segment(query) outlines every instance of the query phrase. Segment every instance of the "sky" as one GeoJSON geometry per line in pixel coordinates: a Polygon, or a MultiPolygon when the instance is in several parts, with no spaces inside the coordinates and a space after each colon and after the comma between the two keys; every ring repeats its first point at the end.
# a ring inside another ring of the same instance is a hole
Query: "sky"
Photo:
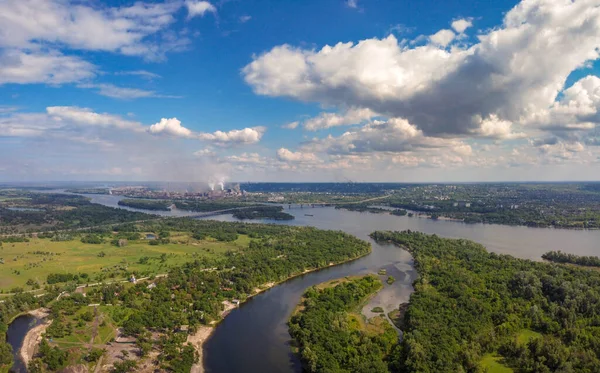
{"type": "Polygon", "coordinates": [[[438,182],[600,180],[600,0],[447,1],[369,0],[190,0],[140,1],[118,0],[0,0],[0,181],[212,181],[349,181],[438,182]]]}

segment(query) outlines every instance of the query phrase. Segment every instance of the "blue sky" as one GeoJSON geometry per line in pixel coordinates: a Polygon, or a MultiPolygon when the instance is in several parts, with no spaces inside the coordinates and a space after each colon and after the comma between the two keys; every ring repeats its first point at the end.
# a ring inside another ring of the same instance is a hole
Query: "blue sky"
{"type": "Polygon", "coordinates": [[[600,179],[600,140],[596,126],[600,118],[600,84],[598,62],[600,15],[599,0],[450,1],[332,0],[274,1],[170,1],[160,2],[38,0],[10,1],[0,1],[0,178],[7,180],[206,180],[213,177],[235,180],[315,181],[320,180],[447,181],[600,179]]]}

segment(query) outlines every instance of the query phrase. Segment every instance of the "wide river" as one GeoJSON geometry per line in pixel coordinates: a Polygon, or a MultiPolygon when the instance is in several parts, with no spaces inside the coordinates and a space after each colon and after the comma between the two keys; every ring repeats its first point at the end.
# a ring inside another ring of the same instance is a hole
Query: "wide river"
{"type": "MultiPolygon", "coordinates": [[[[324,281],[349,275],[374,272],[383,267],[398,280],[392,285],[384,289],[386,299],[394,299],[395,306],[409,299],[416,274],[412,265],[412,258],[407,252],[390,245],[378,245],[367,236],[375,230],[414,230],[451,238],[467,238],[483,244],[490,251],[538,261],[544,252],[551,250],[559,250],[580,255],[600,255],[600,231],[547,229],[479,224],[466,224],[454,221],[440,220],[435,221],[424,218],[353,212],[331,208],[293,208],[287,211],[297,218],[280,224],[311,226],[323,229],[341,230],[370,242],[374,248],[371,254],[353,262],[311,273],[290,280],[256,296],[230,313],[218,326],[212,337],[205,343],[204,360],[206,371],[210,373],[262,373],[301,372],[299,361],[290,351],[290,340],[286,323],[290,315],[306,288],[324,281]]],[[[120,196],[89,195],[93,202],[116,207],[120,196]]],[[[210,218],[222,221],[235,221],[231,214],[210,218]]],[[[185,212],[178,212],[181,217],[185,212]]]]}

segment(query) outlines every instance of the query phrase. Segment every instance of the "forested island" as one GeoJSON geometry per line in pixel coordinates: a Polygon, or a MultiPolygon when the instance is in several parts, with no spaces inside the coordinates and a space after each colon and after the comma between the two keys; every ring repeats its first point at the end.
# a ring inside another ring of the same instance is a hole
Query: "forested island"
{"type": "Polygon", "coordinates": [[[289,322],[289,332],[293,339],[293,345],[300,357],[306,372],[371,373],[381,373],[388,372],[388,357],[398,344],[398,335],[384,317],[378,316],[368,320],[363,320],[364,316],[360,313],[359,306],[383,287],[381,281],[374,274],[361,277],[336,280],[308,289],[289,322]]]}
{"type": "Polygon", "coordinates": [[[279,206],[256,206],[251,208],[240,209],[233,212],[233,217],[243,220],[266,219],[275,220],[293,220],[294,216],[290,214],[283,212],[283,207],[279,206]]]}
{"type": "Polygon", "coordinates": [[[536,262],[487,252],[482,245],[463,239],[443,239],[438,236],[406,231],[402,232],[373,232],[372,237],[377,241],[392,242],[409,251],[413,256],[419,276],[404,318],[404,338],[398,349],[392,354],[389,372],[482,372],[489,371],[518,372],[600,372],[598,320],[600,320],[600,273],[575,267],[536,262]]]}
{"type": "MultiPolygon", "coordinates": [[[[0,303],[0,332],[4,334],[11,319],[21,312],[40,307],[49,307],[51,323],[30,367],[36,367],[48,372],[58,371],[67,366],[85,366],[92,370],[101,357],[104,364],[112,364],[117,372],[134,371],[148,366],[166,371],[189,372],[192,365],[198,362],[197,345],[194,335],[219,321],[232,305],[293,276],[363,256],[370,252],[370,244],[344,233],[303,227],[201,221],[184,218],[176,218],[116,225],[93,231],[105,244],[91,244],[87,249],[101,261],[142,244],[148,232],[153,232],[156,237],[144,244],[148,247],[167,247],[172,253],[179,245],[188,248],[177,256],[182,263],[166,267],[173,254],[146,254],[130,264],[103,268],[101,274],[117,273],[116,278],[130,278],[130,282],[108,281],[74,291],[78,284],[96,281],[97,274],[72,272],[68,275],[49,274],[46,284],[40,283],[44,296],[37,297],[22,290],[0,303]],[[165,275],[132,281],[132,276],[140,278],[145,267],[162,269],[165,275]],[[119,237],[130,237],[123,246],[117,245],[109,252],[107,245],[119,237]],[[132,340],[131,345],[106,344],[113,338],[132,340]],[[89,340],[94,340],[94,348],[89,348],[89,340]],[[87,304],[97,304],[92,309],[87,304]]],[[[6,367],[11,356],[9,347],[0,335],[0,365],[6,367]]],[[[24,275],[36,279],[36,270],[45,273],[46,262],[41,261],[39,266],[32,267],[24,275]]],[[[54,252],[31,251],[30,256],[54,257],[54,252]]],[[[30,244],[49,238],[31,239],[30,244]]]]}
{"type": "Polygon", "coordinates": [[[118,201],[118,205],[123,206],[134,208],[141,209],[156,211],[170,211],[170,207],[172,203],[170,201],[162,200],[135,199],[123,199],[118,201]]]}

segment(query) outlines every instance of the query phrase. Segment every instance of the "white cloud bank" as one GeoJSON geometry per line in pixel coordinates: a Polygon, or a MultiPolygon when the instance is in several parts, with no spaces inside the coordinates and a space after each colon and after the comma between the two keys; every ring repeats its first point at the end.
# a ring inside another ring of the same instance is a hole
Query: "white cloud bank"
{"type": "MultiPolygon", "coordinates": [[[[412,47],[405,43],[401,43],[392,35],[382,39],[373,38],[354,43],[341,43],[316,50],[296,48],[289,45],[278,46],[258,56],[242,70],[244,78],[257,94],[284,97],[342,107],[357,107],[366,108],[389,117],[403,118],[429,136],[499,136],[507,138],[516,136],[507,134],[508,123],[531,124],[521,120],[533,114],[539,115],[553,106],[570,73],[599,58],[600,18],[600,0],[524,0],[506,14],[502,25],[478,36],[478,42],[465,46],[454,44],[455,34],[450,30],[442,30],[431,37],[431,42],[425,45],[412,47]]],[[[453,21],[454,31],[463,32],[471,25],[469,20],[453,21]]]]}

